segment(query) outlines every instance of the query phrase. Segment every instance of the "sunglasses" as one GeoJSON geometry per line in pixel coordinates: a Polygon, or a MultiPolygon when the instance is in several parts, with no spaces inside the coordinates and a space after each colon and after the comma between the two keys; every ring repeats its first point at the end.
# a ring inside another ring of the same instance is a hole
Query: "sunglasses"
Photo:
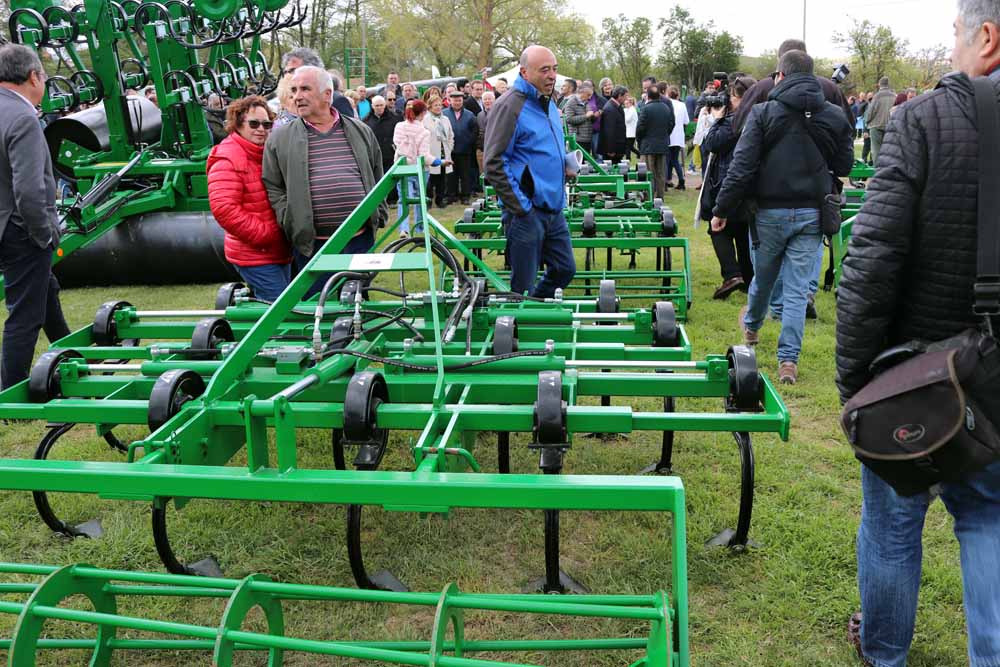
{"type": "Polygon", "coordinates": [[[251,129],[255,130],[262,127],[266,130],[270,130],[274,125],[273,121],[262,121],[254,119],[245,121],[251,129]]]}
{"type": "Polygon", "coordinates": [[[283,74],[287,76],[292,76],[296,70],[298,68],[288,68],[283,70],[283,74]]]}

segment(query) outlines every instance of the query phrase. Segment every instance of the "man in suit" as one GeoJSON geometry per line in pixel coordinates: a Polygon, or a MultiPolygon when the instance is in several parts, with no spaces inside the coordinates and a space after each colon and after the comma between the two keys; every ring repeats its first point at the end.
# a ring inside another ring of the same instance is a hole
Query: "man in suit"
{"type": "Polygon", "coordinates": [[[39,332],[43,327],[49,341],[59,340],[70,333],[61,309],[58,283],[51,271],[52,255],[60,237],[55,208],[56,187],[49,153],[35,109],[44,98],[46,74],[34,50],[20,45],[8,44],[0,47],[0,268],[3,272],[8,317],[5,323],[0,364],[0,386],[5,389],[27,378],[39,332]]]}
{"type": "Polygon", "coordinates": [[[484,110],[484,106],[482,102],[482,98],[484,91],[484,83],[480,80],[474,80],[470,83],[472,91],[469,97],[465,99],[463,105],[465,109],[471,111],[473,116],[476,116],[484,110]]]}
{"type": "Polygon", "coordinates": [[[623,86],[615,86],[612,91],[603,109],[598,153],[616,164],[625,157],[627,143],[625,117],[622,105],[628,92],[627,88],[623,86]]]}

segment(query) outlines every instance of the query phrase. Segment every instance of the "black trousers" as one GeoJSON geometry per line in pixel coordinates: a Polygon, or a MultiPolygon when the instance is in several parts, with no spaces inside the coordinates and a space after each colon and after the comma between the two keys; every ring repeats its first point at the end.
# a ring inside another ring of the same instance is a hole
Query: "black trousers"
{"type": "Polygon", "coordinates": [[[866,132],[864,136],[863,142],[863,146],[862,150],[861,159],[864,163],[868,164],[870,163],[871,143],[870,133],[866,132]]]}
{"type": "Polygon", "coordinates": [[[440,167],[441,173],[437,174],[430,173],[426,192],[428,201],[433,201],[436,206],[441,207],[445,206],[448,189],[447,185],[450,174],[445,174],[445,166],[440,167]]]}
{"type": "Polygon", "coordinates": [[[748,286],[753,277],[754,272],[750,254],[749,229],[748,221],[730,218],[724,229],[717,233],[709,230],[714,250],[720,265],[721,275],[724,281],[736,277],[741,277],[748,286]]]}
{"type": "Polygon", "coordinates": [[[677,185],[682,188],[685,184],[685,177],[684,166],[681,161],[681,153],[682,147],[678,146],[671,146],[669,156],[667,162],[666,181],[670,182],[673,172],[676,171],[678,180],[677,185]]]}
{"type": "Polygon", "coordinates": [[[449,189],[452,199],[459,198],[466,200],[470,198],[473,186],[475,157],[474,153],[466,154],[452,153],[452,159],[454,163],[453,167],[453,171],[450,177],[450,187],[449,189]]]}
{"type": "Polygon", "coordinates": [[[43,328],[50,343],[70,334],[59,300],[59,285],[51,270],[52,249],[40,249],[28,236],[27,232],[9,221],[0,242],[0,267],[4,275],[5,298],[8,315],[4,325],[0,370],[0,388],[7,389],[28,377],[39,333],[43,328]]]}

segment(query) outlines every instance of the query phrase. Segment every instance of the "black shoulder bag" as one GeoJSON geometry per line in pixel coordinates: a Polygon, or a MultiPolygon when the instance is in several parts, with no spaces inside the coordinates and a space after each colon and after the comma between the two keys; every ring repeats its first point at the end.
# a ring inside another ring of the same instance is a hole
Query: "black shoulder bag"
{"type": "Polygon", "coordinates": [[[979,143],[978,226],[977,275],[974,292],[974,313],[984,319],[983,330],[971,329],[951,338],[933,343],[914,341],[886,350],[870,365],[874,379],[845,405],[840,422],[857,458],[904,496],[916,495],[939,483],[957,481],[1000,459],[1000,433],[995,422],[1000,422],[1000,348],[994,334],[994,318],[1000,316],[1000,153],[995,150],[1000,141],[1000,115],[995,90],[988,78],[974,79],[979,143]]]}

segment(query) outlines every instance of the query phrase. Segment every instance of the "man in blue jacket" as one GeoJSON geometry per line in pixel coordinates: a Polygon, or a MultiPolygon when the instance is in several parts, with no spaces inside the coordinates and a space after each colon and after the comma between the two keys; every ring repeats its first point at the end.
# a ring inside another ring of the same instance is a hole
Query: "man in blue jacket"
{"type": "Polygon", "coordinates": [[[543,46],[530,46],[521,53],[519,75],[510,90],[495,103],[489,116],[484,144],[484,161],[487,181],[494,187],[503,206],[503,221],[511,270],[511,290],[519,294],[529,291],[531,296],[543,298],[552,297],[556,289],[566,287],[575,275],[576,267],[567,223],[564,217],[566,175],[575,175],[575,170],[567,167],[564,136],[559,112],[551,99],[556,81],[557,63],[554,54],[543,46]],[[544,263],[545,275],[536,283],[537,272],[544,263]]]}
{"type": "Polygon", "coordinates": [[[453,201],[460,200],[462,204],[468,205],[473,186],[476,144],[478,136],[478,126],[475,115],[464,107],[464,94],[459,90],[453,90],[449,97],[450,107],[444,111],[444,116],[450,121],[454,135],[454,146],[452,150],[452,159],[454,163],[454,169],[450,177],[449,191],[453,201]]]}

